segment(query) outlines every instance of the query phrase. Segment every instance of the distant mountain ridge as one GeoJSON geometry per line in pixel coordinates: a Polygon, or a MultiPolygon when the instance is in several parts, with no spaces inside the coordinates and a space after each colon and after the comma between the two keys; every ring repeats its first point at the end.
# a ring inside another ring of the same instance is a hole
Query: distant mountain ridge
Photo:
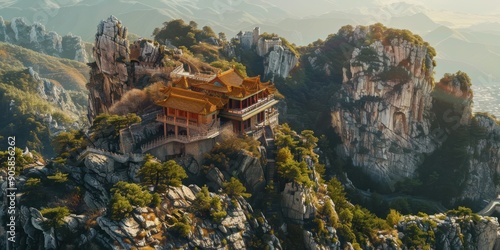
{"type": "Polygon", "coordinates": [[[0,15],[0,41],[17,45],[39,52],[53,56],[70,59],[86,63],[88,59],[83,42],[79,36],[75,36],[70,34],[62,36],[53,31],[47,31],[44,25],[37,23],[29,25],[23,17],[16,17],[11,19],[11,21],[5,21],[0,15]]]}

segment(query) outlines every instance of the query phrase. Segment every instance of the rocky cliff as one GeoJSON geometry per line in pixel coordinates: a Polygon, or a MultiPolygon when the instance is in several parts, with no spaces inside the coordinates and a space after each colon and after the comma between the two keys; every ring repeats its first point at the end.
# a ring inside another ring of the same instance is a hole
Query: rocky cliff
{"type": "MultiPolygon", "coordinates": [[[[435,116],[433,123],[437,141],[442,142],[442,146],[435,151],[427,158],[419,171],[421,179],[425,185],[432,183],[427,179],[435,179],[440,185],[431,184],[429,190],[435,189],[440,190],[449,187],[455,187],[446,195],[453,197],[453,201],[464,200],[482,201],[495,198],[499,191],[497,179],[499,172],[498,166],[499,162],[499,153],[498,132],[500,128],[497,124],[495,118],[485,113],[472,113],[473,94],[471,88],[472,83],[466,74],[460,71],[454,74],[446,74],[436,85],[432,94],[433,98],[433,106],[432,111],[435,116]]],[[[479,201],[477,203],[476,209],[480,209],[479,201]]]]}
{"type": "Polygon", "coordinates": [[[128,76],[127,65],[124,63],[129,61],[129,44],[126,38],[126,28],[122,26],[119,20],[112,16],[105,20],[101,21],[97,27],[96,37],[93,52],[95,63],[89,64],[91,68],[90,77],[90,81],[87,85],[89,92],[89,99],[88,114],[90,122],[96,116],[101,113],[107,113],[112,104],[118,101],[129,88],[127,84],[128,76]]]}
{"type": "MultiPolygon", "coordinates": [[[[392,38],[385,42],[376,40],[370,44],[354,48],[346,65],[343,69],[342,86],[336,95],[331,114],[333,126],[342,139],[342,144],[339,148],[339,152],[342,156],[351,158],[354,166],[359,166],[378,183],[392,190],[394,183],[406,177],[413,178],[425,154],[432,152],[439,145],[432,140],[431,125],[432,116],[430,112],[432,105],[431,92],[433,88],[432,69],[432,56],[429,52],[427,46],[416,44],[402,38],[392,38]]],[[[365,28],[357,27],[346,39],[355,43],[367,39],[370,35],[365,28]]]]}
{"type": "Polygon", "coordinates": [[[97,27],[97,31],[93,51],[94,63],[88,64],[91,68],[90,77],[90,81],[87,85],[89,92],[89,96],[88,117],[91,122],[95,116],[101,113],[108,113],[111,106],[120,100],[123,95],[128,91],[134,88],[143,88],[150,84],[153,76],[167,81],[172,68],[164,67],[163,61],[167,52],[165,47],[148,40],[140,39],[131,44],[127,39],[128,30],[116,17],[111,16],[107,19],[101,21],[97,27]]]}
{"type": "MultiPolygon", "coordinates": [[[[433,76],[435,50],[419,37],[405,31],[390,29],[377,24],[367,27],[345,27],[324,43],[311,49],[309,55],[305,57],[319,79],[330,84],[329,89],[334,95],[329,96],[331,124],[340,140],[336,148],[337,154],[373,180],[379,191],[395,191],[395,183],[405,185],[409,179],[417,180],[421,184],[413,192],[444,201],[472,200],[476,201],[493,199],[498,193],[499,157],[496,120],[485,114],[471,112],[473,96],[470,79],[465,73],[446,74],[440,81],[434,81],[433,76]]],[[[325,86],[311,80],[310,84],[320,89],[325,86]]],[[[321,102],[325,102],[324,97],[314,97],[321,102]]]]}
{"type": "Polygon", "coordinates": [[[38,23],[29,25],[22,17],[14,18],[9,22],[4,21],[4,19],[0,16],[0,41],[15,44],[39,52],[53,56],[70,59],[86,63],[88,60],[86,52],[84,48],[83,42],[80,37],[72,35],[66,35],[62,37],[55,32],[51,31],[46,31],[45,26],[38,23]]]}
{"type": "Polygon", "coordinates": [[[271,75],[272,80],[275,76],[283,78],[288,78],[290,71],[298,64],[298,59],[296,55],[291,51],[285,47],[280,45],[275,45],[265,57],[264,62],[264,75],[267,76],[271,75]]]}
{"type": "Polygon", "coordinates": [[[477,137],[467,146],[467,155],[471,156],[466,163],[468,177],[465,181],[463,191],[457,200],[472,200],[477,201],[495,199],[500,192],[498,180],[500,173],[500,127],[494,118],[485,114],[476,114],[471,120],[471,126],[475,131],[472,133],[477,133],[477,137]]]}

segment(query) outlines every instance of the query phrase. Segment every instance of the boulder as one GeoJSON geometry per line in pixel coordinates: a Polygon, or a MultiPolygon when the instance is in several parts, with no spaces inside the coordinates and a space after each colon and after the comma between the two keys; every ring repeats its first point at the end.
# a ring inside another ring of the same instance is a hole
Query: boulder
{"type": "Polygon", "coordinates": [[[316,210],[312,202],[312,192],[308,189],[297,183],[292,182],[285,184],[285,188],[282,193],[282,197],[281,201],[282,209],[284,216],[295,221],[299,223],[303,223],[305,219],[313,218],[316,210]]]}
{"type": "Polygon", "coordinates": [[[247,152],[242,149],[239,153],[237,158],[230,162],[230,172],[236,172],[247,189],[248,192],[255,193],[259,192],[263,190],[265,186],[265,181],[264,172],[259,158],[252,156],[247,152]]]}

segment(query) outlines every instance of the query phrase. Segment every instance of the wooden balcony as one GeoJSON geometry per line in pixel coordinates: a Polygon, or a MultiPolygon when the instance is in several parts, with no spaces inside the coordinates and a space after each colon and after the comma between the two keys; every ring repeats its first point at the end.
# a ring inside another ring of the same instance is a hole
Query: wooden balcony
{"type": "Polygon", "coordinates": [[[275,105],[278,101],[274,99],[274,95],[271,95],[267,97],[262,99],[258,99],[257,103],[253,104],[248,107],[241,109],[228,109],[221,112],[221,116],[243,121],[254,115],[259,113],[275,105]]]}

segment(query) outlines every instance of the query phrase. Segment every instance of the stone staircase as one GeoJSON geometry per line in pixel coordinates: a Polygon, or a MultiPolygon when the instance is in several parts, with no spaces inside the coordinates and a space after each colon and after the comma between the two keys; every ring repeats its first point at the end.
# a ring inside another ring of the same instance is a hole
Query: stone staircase
{"type": "Polygon", "coordinates": [[[276,147],[274,139],[274,133],[271,127],[269,125],[265,127],[264,132],[264,136],[266,143],[266,151],[267,153],[266,158],[267,160],[266,175],[268,185],[271,181],[274,181],[274,177],[276,173],[276,169],[275,160],[277,148],[276,147]]]}

